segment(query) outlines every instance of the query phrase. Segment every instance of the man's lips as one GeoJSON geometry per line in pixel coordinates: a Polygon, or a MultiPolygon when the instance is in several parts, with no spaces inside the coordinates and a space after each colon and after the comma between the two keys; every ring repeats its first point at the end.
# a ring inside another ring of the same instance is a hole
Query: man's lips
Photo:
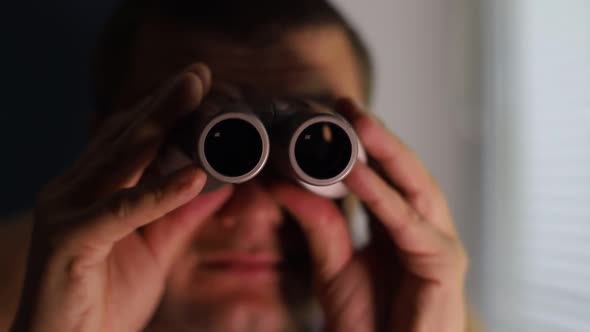
{"type": "Polygon", "coordinates": [[[199,267],[204,270],[211,272],[221,272],[233,274],[244,275],[272,274],[276,273],[280,264],[280,259],[278,255],[267,253],[220,253],[222,254],[206,255],[200,261],[199,267]]]}

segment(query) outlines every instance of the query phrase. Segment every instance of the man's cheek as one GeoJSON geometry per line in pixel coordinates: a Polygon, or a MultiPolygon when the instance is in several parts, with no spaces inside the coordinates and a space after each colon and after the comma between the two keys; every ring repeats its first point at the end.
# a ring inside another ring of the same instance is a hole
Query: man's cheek
{"type": "Polygon", "coordinates": [[[169,219],[179,222],[188,222],[195,221],[195,219],[199,219],[198,221],[202,223],[204,220],[209,218],[215,212],[219,210],[231,195],[233,188],[230,186],[226,186],[214,192],[200,194],[184,205],[168,214],[169,219]],[[207,215],[203,215],[203,211],[207,211],[207,215]]]}

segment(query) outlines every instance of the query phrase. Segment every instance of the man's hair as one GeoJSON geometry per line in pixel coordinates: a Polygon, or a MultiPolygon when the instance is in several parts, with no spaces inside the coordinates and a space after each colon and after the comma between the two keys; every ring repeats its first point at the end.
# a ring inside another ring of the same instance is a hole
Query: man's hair
{"type": "Polygon", "coordinates": [[[94,87],[98,113],[108,113],[112,109],[114,100],[123,83],[131,73],[129,69],[134,60],[137,37],[141,27],[150,19],[162,19],[173,22],[188,23],[196,28],[220,33],[225,37],[243,42],[255,42],[261,38],[276,38],[289,31],[298,28],[312,26],[335,25],[341,27],[349,39],[358,61],[362,76],[365,96],[370,97],[372,81],[372,65],[368,49],[354,28],[328,0],[154,0],[122,0],[104,29],[100,39],[95,57],[94,78],[94,87]]]}

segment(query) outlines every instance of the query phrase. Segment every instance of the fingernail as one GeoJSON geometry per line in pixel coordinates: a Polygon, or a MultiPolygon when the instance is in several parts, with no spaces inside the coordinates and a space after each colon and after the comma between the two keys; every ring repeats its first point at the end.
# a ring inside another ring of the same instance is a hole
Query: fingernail
{"type": "Polygon", "coordinates": [[[199,105],[205,93],[203,82],[195,72],[189,71],[177,75],[173,78],[162,91],[161,96],[159,99],[159,104],[166,104],[165,107],[160,107],[165,115],[167,119],[174,120],[178,119],[178,117],[194,110],[195,107],[199,105]]]}
{"type": "Polygon", "coordinates": [[[355,101],[349,98],[345,98],[340,101],[338,106],[337,107],[337,108],[341,114],[350,119],[354,118],[355,117],[360,113],[362,113],[361,109],[355,101]]]}
{"type": "Polygon", "coordinates": [[[206,176],[205,172],[201,169],[197,168],[192,168],[193,167],[180,171],[183,172],[179,175],[178,182],[178,186],[177,187],[180,192],[191,192],[194,190],[201,190],[204,185],[206,180],[206,176]]]}
{"type": "Polygon", "coordinates": [[[201,80],[205,93],[207,93],[210,88],[212,80],[212,74],[208,67],[205,64],[201,63],[197,63],[191,65],[185,69],[185,72],[193,73],[194,74],[201,80]]]}
{"type": "Polygon", "coordinates": [[[187,79],[192,78],[191,76],[195,77],[203,82],[203,79],[200,74],[200,71],[194,69],[190,71],[190,66],[189,68],[185,68],[181,71],[176,74],[166,81],[162,86],[160,91],[162,95],[166,95],[170,93],[176,87],[182,82],[187,79]]]}
{"type": "Polygon", "coordinates": [[[359,100],[352,100],[352,101],[354,105],[357,110],[363,112],[367,112],[368,106],[367,104],[359,100]]]}
{"type": "Polygon", "coordinates": [[[210,70],[204,64],[200,63],[196,63],[186,67],[173,78],[172,79],[172,86],[177,86],[181,82],[188,79],[194,79],[198,80],[203,89],[202,93],[207,93],[210,88],[212,78],[210,70]]]}
{"type": "Polygon", "coordinates": [[[366,108],[357,100],[355,100],[351,98],[346,98],[345,101],[349,109],[351,109],[355,111],[362,111],[366,108]]]}

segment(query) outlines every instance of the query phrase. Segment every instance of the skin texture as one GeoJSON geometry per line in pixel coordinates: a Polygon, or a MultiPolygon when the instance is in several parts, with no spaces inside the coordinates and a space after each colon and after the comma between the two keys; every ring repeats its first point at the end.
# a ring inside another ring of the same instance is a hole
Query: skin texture
{"type": "Polygon", "coordinates": [[[206,263],[225,257],[262,257],[271,262],[287,262],[279,233],[294,222],[306,241],[295,241],[296,235],[288,233],[287,242],[307,242],[311,256],[313,287],[329,331],[465,331],[464,280],[468,261],[441,190],[412,152],[359,105],[366,103],[360,72],[345,34],[336,26],[318,26],[291,31],[269,45],[244,45],[176,23],[147,25],[140,33],[132,73],[115,99],[119,110],[99,123],[88,149],[66,173],[56,179],[40,193],[37,205],[23,299],[13,331],[138,331],[149,325],[152,330],[257,331],[284,331],[297,320],[280,287],[290,269],[271,268],[258,274],[240,273],[231,268],[211,269],[206,263]],[[165,178],[146,176],[162,142],[177,119],[196,108],[216,80],[254,88],[271,95],[310,96],[327,94],[339,101],[335,109],[352,122],[370,157],[369,165],[357,164],[345,182],[371,213],[371,244],[359,252],[354,252],[345,218],[332,200],[323,199],[289,183],[256,180],[208,194],[200,194],[206,175],[200,170],[189,167],[165,178]]]}

